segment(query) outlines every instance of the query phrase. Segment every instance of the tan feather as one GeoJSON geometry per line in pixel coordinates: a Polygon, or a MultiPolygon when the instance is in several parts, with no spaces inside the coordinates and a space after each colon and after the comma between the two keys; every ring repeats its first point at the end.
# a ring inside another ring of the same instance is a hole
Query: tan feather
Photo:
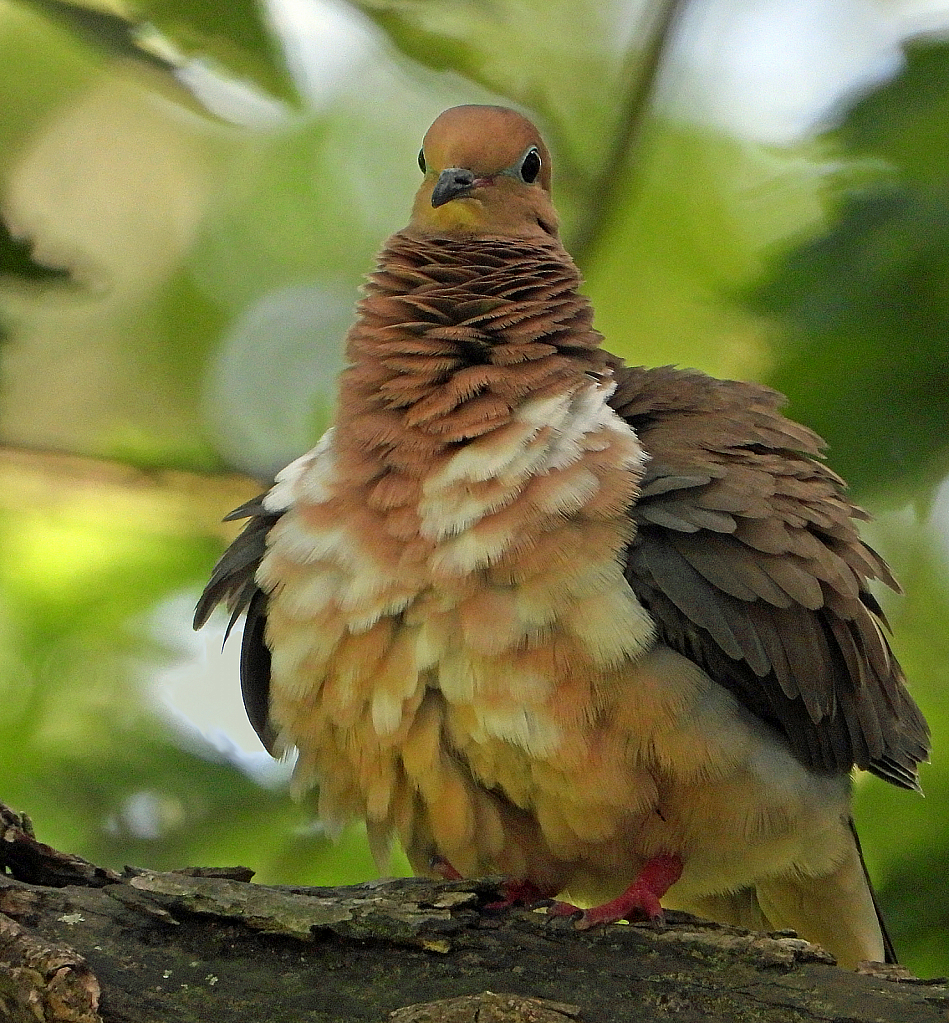
{"type": "Polygon", "coordinates": [[[886,639],[870,580],[896,586],[884,562],[858,537],[854,522],[867,518],[820,459],[823,444],[813,432],[780,416],[781,395],[758,385],[714,380],[694,371],[628,367],[601,349],[577,270],[558,240],[547,148],[529,120],[498,107],[461,107],[442,114],[423,141],[427,171],[408,226],[384,244],[349,333],[334,428],[315,450],[286,469],[268,495],[236,512],[252,520],[215,570],[195,617],[199,625],[221,599],[238,615],[250,605],[242,664],[245,703],[270,747],[297,746],[299,786],[320,786],[319,809],[332,824],[366,818],[374,852],[383,862],[390,833],[397,834],[417,871],[441,856],[463,873],[507,871],[544,892],[612,899],[657,858],[682,863],[667,904],[757,926],[791,926],[824,943],[846,963],[891,955],[849,820],[849,771],[857,764],[903,787],[916,787],[916,764],[928,754],[928,732],[886,639]]]}

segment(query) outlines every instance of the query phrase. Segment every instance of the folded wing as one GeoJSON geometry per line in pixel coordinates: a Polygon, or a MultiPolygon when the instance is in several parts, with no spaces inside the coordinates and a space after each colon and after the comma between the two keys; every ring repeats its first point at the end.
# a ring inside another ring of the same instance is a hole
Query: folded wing
{"type": "Polygon", "coordinates": [[[897,589],[886,563],[856,534],[855,522],[868,516],[847,499],[843,482],[819,460],[822,442],[813,432],[780,415],[781,395],[759,385],[716,380],[691,370],[618,368],[618,387],[610,404],[634,427],[650,457],[639,502],[630,510],[639,530],[628,552],[626,577],[640,600],[656,619],[661,641],[689,657],[751,710],[784,733],[796,757],[815,769],[844,773],[856,764],[901,787],[917,789],[917,764],[928,756],[928,728],[905,687],[904,675],[885,638],[886,617],[868,587],[873,578],[897,589]]]}

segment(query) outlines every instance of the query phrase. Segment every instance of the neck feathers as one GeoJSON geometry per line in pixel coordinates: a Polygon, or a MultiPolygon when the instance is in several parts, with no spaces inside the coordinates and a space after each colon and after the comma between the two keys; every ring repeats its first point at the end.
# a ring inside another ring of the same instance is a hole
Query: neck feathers
{"type": "Polygon", "coordinates": [[[391,470],[414,475],[429,470],[433,459],[508,425],[524,403],[572,395],[589,384],[591,377],[610,376],[609,360],[599,347],[601,336],[593,329],[591,304],[577,292],[581,277],[571,259],[556,240],[418,238],[396,233],[381,252],[378,268],[370,278],[346,347],[350,365],[342,376],[338,416],[338,441],[346,450],[345,462],[366,479],[391,470]]]}

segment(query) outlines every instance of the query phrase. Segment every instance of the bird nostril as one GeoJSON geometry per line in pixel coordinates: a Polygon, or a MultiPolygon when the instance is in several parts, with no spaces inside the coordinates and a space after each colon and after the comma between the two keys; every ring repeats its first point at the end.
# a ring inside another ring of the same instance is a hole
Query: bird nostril
{"type": "Polygon", "coordinates": [[[433,189],[431,201],[434,208],[441,206],[454,199],[468,195],[472,187],[478,184],[479,180],[473,171],[462,167],[451,167],[444,170],[440,175],[433,189]]]}

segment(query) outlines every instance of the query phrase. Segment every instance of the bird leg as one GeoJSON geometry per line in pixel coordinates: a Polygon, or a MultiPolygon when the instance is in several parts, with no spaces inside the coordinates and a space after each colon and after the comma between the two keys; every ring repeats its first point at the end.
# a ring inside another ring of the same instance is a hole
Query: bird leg
{"type": "Polygon", "coordinates": [[[485,905],[485,909],[492,910],[503,910],[516,905],[530,906],[542,901],[550,902],[550,895],[546,893],[530,880],[506,879],[500,886],[503,897],[499,900],[485,905]]]}
{"type": "Polygon", "coordinates": [[[548,912],[557,916],[569,916],[581,912],[577,925],[577,929],[588,929],[594,926],[644,916],[655,923],[662,923],[663,913],[660,900],[681,875],[683,867],[680,856],[672,854],[660,854],[647,861],[633,883],[617,898],[583,911],[570,903],[558,902],[551,906],[548,912]]]}
{"type": "Polygon", "coordinates": [[[433,854],[429,861],[429,868],[434,875],[439,878],[446,881],[454,881],[463,879],[463,875],[444,857],[439,854],[433,854]]]}
{"type": "MultiPolygon", "coordinates": [[[[500,884],[502,899],[486,904],[484,908],[493,911],[506,909],[518,905],[530,906],[544,900],[549,901],[552,893],[546,893],[530,880],[507,879],[500,884]]],[[[437,854],[432,856],[429,862],[430,871],[440,878],[448,881],[464,879],[463,877],[445,857],[437,854]]]]}

